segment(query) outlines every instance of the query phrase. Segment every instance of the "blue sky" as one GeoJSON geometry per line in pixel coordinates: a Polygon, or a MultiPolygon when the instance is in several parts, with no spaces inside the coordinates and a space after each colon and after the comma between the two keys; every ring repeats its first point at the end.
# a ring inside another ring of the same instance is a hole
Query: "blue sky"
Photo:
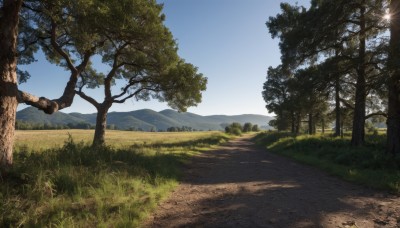
{"type": "MultiPolygon", "coordinates": [[[[172,32],[179,45],[179,55],[187,61],[198,67],[200,72],[204,74],[208,79],[207,91],[203,92],[203,102],[196,107],[189,108],[187,111],[202,115],[223,114],[231,115],[242,114],[260,114],[269,115],[261,95],[262,87],[266,77],[266,71],[269,66],[277,66],[280,62],[280,55],[277,40],[272,40],[265,25],[268,18],[280,12],[280,1],[276,0],[162,0],[166,17],[166,25],[172,32]]],[[[69,73],[56,66],[49,64],[39,53],[37,62],[23,68],[31,72],[32,77],[27,83],[20,85],[20,89],[39,96],[45,96],[51,98],[58,98],[62,93],[65,83],[68,79],[69,73]]],[[[158,111],[169,108],[166,104],[155,101],[139,102],[132,100],[122,104],[114,104],[109,111],[130,111],[139,109],[148,108],[158,111]]],[[[63,110],[65,112],[71,112],[92,113],[96,112],[94,107],[77,96],[71,107],[63,110]]],[[[284,1],[293,4],[306,5],[309,0],[299,0],[297,1],[284,1]]],[[[102,89],[91,91],[92,95],[97,96],[101,99],[102,89]]],[[[19,110],[27,106],[20,104],[19,110]]]]}

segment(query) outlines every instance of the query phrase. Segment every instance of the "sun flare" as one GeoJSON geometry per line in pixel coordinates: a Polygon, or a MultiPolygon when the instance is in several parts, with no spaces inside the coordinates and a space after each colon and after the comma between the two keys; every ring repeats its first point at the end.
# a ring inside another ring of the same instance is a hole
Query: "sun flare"
{"type": "Polygon", "coordinates": [[[392,16],[388,13],[384,15],[383,18],[388,21],[390,21],[391,17],[392,16]]]}

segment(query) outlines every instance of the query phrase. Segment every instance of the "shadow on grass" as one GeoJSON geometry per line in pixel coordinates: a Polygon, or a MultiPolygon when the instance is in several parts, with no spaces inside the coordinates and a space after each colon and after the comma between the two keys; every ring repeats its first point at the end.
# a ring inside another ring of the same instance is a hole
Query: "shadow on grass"
{"type": "Polygon", "coordinates": [[[0,179],[0,227],[31,226],[74,226],[79,227],[108,226],[121,226],[128,227],[137,226],[141,220],[177,183],[181,175],[181,166],[190,157],[189,153],[193,147],[218,144],[227,138],[215,136],[215,137],[183,142],[134,146],[123,149],[116,149],[108,146],[100,147],[94,147],[80,143],[76,143],[70,138],[63,147],[44,151],[40,153],[23,150],[14,155],[14,165],[4,178],[0,179]],[[176,151],[172,151],[174,147],[184,147],[176,151]],[[163,148],[173,148],[166,152],[163,148]]]}
{"type": "Polygon", "coordinates": [[[261,133],[254,140],[258,145],[266,147],[269,151],[293,158],[304,163],[319,167],[333,174],[354,182],[381,189],[384,189],[400,193],[400,156],[395,157],[385,153],[385,149],[386,135],[367,134],[365,146],[359,147],[350,147],[350,137],[340,138],[319,135],[315,136],[302,135],[297,137],[281,133],[261,133]]]}
{"type": "Polygon", "coordinates": [[[217,145],[225,142],[229,140],[229,137],[225,135],[219,134],[218,135],[214,135],[210,137],[191,140],[180,142],[160,142],[139,144],[135,144],[130,147],[133,148],[171,148],[186,147],[190,148],[201,147],[207,147],[211,145],[217,145]]]}

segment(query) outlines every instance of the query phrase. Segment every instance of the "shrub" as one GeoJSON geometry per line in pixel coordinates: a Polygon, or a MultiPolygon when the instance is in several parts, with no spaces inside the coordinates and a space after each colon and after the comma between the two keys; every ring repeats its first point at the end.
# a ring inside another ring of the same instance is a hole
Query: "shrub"
{"type": "Polygon", "coordinates": [[[240,123],[236,123],[236,122],[226,127],[225,128],[225,132],[228,134],[236,135],[240,135],[242,134],[242,130],[243,128],[240,123]]]}

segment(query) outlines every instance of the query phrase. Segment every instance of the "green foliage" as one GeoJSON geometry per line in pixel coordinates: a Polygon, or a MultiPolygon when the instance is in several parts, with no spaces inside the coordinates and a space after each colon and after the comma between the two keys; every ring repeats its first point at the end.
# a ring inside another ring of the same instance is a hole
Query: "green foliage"
{"type": "Polygon", "coordinates": [[[252,123],[247,122],[247,123],[244,124],[242,130],[243,128],[243,132],[247,133],[245,132],[251,132],[253,127],[252,123]]]}
{"type": "MultiPolygon", "coordinates": [[[[172,141],[154,142],[157,138],[161,140],[164,135],[152,135],[152,141],[145,143],[116,148],[110,146],[100,147],[92,147],[82,143],[76,143],[70,137],[61,148],[55,148],[38,152],[34,151],[28,146],[19,150],[15,155],[15,164],[8,174],[0,180],[0,227],[7,227],[23,226],[28,227],[51,227],[55,226],[72,227],[138,227],[140,223],[177,184],[180,176],[180,168],[182,163],[186,162],[188,157],[227,140],[227,135],[211,133],[206,137],[202,134],[190,133],[195,136],[190,141],[181,136],[179,141],[172,141]]],[[[169,139],[173,136],[170,132],[169,139]]]]}
{"type": "Polygon", "coordinates": [[[256,132],[260,131],[260,128],[257,126],[259,125],[253,125],[252,123],[248,122],[243,125],[243,127],[240,123],[236,122],[231,123],[233,124],[227,125],[225,127],[225,133],[238,136],[242,135],[242,133],[256,132]]]}
{"type": "Polygon", "coordinates": [[[380,0],[349,1],[339,0],[337,1],[312,1],[308,8],[302,6],[285,3],[281,3],[281,13],[269,18],[266,24],[273,39],[278,37],[282,63],[278,67],[268,69],[267,80],[264,84],[263,95],[268,111],[276,114],[276,120],[272,123],[279,131],[290,130],[294,133],[301,133],[302,122],[308,122],[307,132],[311,134],[315,133],[317,123],[321,123],[322,127],[331,120],[334,114],[338,123],[338,133],[343,121],[345,125],[352,126],[353,137],[352,144],[358,146],[364,144],[364,123],[366,114],[376,113],[385,114],[387,103],[387,73],[388,41],[387,37],[388,27],[388,22],[382,19],[388,6],[388,1],[380,0]],[[335,103],[335,110],[329,110],[329,100],[335,103]],[[354,117],[347,118],[348,114],[354,117]]]}
{"type": "Polygon", "coordinates": [[[225,133],[234,135],[238,135],[238,136],[242,134],[243,127],[242,126],[240,123],[235,122],[231,124],[225,128],[225,133]]]}
{"type": "MultiPolygon", "coordinates": [[[[162,13],[162,5],[153,0],[126,0],[117,2],[109,1],[100,1],[94,0],[88,7],[86,2],[80,2],[75,5],[84,4],[85,13],[71,16],[85,21],[80,29],[90,26],[89,32],[93,32],[93,39],[99,38],[105,42],[98,49],[98,53],[102,58],[102,62],[110,66],[110,70],[106,72],[98,72],[91,67],[81,74],[81,78],[78,95],[92,104],[96,106],[101,104],[108,108],[114,103],[124,103],[127,99],[134,98],[138,100],[147,100],[154,98],[168,103],[171,107],[180,111],[186,111],[187,107],[194,106],[201,102],[201,92],[206,89],[207,79],[202,74],[198,73],[196,67],[180,58],[177,53],[177,45],[171,33],[163,22],[165,17],[162,13]],[[105,97],[103,102],[98,102],[83,93],[84,87],[91,88],[96,88],[104,84],[105,97]],[[116,80],[120,80],[123,86],[119,92],[112,94],[112,86],[116,85],[116,80]]],[[[83,54],[80,49],[75,47],[78,53],[83,54]]]]}
{"type": "Polygon", "coordinates": [[[253,132],[259,132],[260,130],[259,126],[256,124],[254,125],[253,126],[251,130],[253,132]]]}
{"type": "Polygon", "coordinates": [[[354,182],[377,188],[390,190],[396,192],[400,192],[400,158],[383,154],[385,147],[386,135],[367,135],[367,144],[363,147],[354,148],[349,146],[350,139],[347,137],[342,139],[325,136],[296,136],[290,133],[283,133],[271,132],[269,133],[261,133],[256,136],[255,140],[258,144],[266,146],[269,151],[293,158],[301,162],[322,168],[328,172],[354,182]]]}
{"type": "Polygon", "coordinates": [[[202,97],[200,92],[206,90],[207,79],[201,74],[197,73],[197,68],[191,64],[180,61],[175,67],[169,70],[168,74],[161,78],[160,85],[163,91],[161,96],[161,100],[167,101],[169,106],[177,110],[185,112],[189,106],[197,106],[197,104],[201,102],[202,97]]]}
{"type": "MultiPolygon", "coordinates": [[[[63,124],[59,124],[45,123],[29,122],[21,121],[17,120],[15,124],[15,129],[18,130],[50,130],[71,129],[94,129],[94,126],[90,124],[83,122],[74,124],[74,123],[63,124]]],[[[111,129],[111,125],[106,128],[111,129]]],[[[112,128],[115,129],[115,126],[112,128]]]]}
{"type": "Polygon", "coordinates": [[[191,127],[185,126],[181,126],[183,127],[171,127],[167,128],[167,130],[165,131],[170,132],[187,132],[196,131],[196,129],[194,129],[191,127]]]}

